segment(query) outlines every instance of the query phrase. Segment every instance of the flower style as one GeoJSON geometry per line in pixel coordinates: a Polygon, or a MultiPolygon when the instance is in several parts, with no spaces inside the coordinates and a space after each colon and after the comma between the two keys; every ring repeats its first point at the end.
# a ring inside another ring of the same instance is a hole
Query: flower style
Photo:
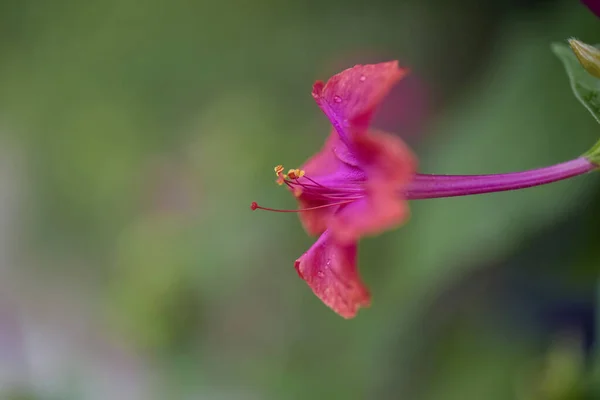
{"type": "Polygon", "coordinates": [[[528,171],[504,174],[460,176],[417,174],[417,159],[399,137],[369,128],[374,111],[391,89],[407,72],[395,61],[370,65],[357,65],[334,76],[325,84],[319,81],[314,84],[312,94],[318,105],[331,122],[333,129],[321,150],[298,169],[290,169],[286,174],[282,165],[274,167],[278,184],[287,186],[297,199],[300,208],[296,210],[280,210],[260,206],[253,201],[251,208],[280,212],[298,212],[301,221],[308,234],[319,237],[309,250],[296,260],[295,267],[299,275],[325,304],[344,318],[353,318],[360,308],[370,306],[370,294],[360,278],[357,268],[357,243],[360,238],[376,234],[400,226],[409,216],[407,200],[457,196],[519,189],[548,183],[586,173],[596,168],[596,164],[583,157],[554,166],[528,171]]]}

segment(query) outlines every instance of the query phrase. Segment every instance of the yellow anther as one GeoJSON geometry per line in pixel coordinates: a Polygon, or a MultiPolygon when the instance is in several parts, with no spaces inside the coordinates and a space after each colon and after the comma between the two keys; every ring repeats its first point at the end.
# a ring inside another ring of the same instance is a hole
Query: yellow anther
{"type": "Polygon", "coordinates": [[[302,177],[306,173],[302,170],[298,169],[291,169],[288,171],[288,175],[290,179],[297,179],[302,177]]]}
{"type": "Polygon", "coordinates": [[[277,176],[278,176],[283,172],[284,168],[282,165],[278,165],[274,167],[274,170],[277,176]]]}
{"type": "Polygon", "coordinates": [[[276,181],[277,184],[281,186],[282,185],[283,185],[288,178],[288,175],[283,174],[280,172],[276,181]]]}

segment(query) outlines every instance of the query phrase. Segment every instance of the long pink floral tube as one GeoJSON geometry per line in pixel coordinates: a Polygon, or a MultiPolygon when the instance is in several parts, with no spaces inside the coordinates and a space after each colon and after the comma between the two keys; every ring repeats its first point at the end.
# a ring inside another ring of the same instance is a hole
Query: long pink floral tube
{"type": "Polygon", "coordinates": [[[584,157],[581,157],[570,161],[547,167],[519,172],[500,174],[478,175],[441,175],[417,174],[414,179],[404,191],[405,198],[409,200],[463,196],[521,189],[550,183],[587,173],[599,167],[584,157]]]}

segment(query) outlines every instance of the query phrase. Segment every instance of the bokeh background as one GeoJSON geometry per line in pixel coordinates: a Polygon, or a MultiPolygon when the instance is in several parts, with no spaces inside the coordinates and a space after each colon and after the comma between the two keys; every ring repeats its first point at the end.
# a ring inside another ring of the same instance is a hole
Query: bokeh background
{"type": "Polygon", "coordinates": [[[274,184],[273,165],[296,167],[321,146],[330,126],[310,96],[312,83],[355,64],[397,59],[413,73],[396,87],[376,117],[376,126],[401,134],[419,156],[421,172],[466,174],[516,171],[566,161],[586,151],[600,137],[600,128],[573,96],[561,62],[551,52],[550,43],[574,36],[591,43],[600,42],[600,21],[576,0],[513,0],[493,3],[470,0],[185,1],[86,0],[1,0],[0,5],[0,399],[20,399],[350,399],[479,400],[600,399],[595,389],[600,368],[595,349],[599,261],[600,180],[595,174],[518,192],[412,202],[412,219],[404,228],[360,242],[360,270],[373,295],[373,305],[353,320],[343,320],[321,304],[295,272],[292,262],[312,244],[294,215],[249,211],[250,201],[279,208],[295,207],[292,196],[274,184]]]}

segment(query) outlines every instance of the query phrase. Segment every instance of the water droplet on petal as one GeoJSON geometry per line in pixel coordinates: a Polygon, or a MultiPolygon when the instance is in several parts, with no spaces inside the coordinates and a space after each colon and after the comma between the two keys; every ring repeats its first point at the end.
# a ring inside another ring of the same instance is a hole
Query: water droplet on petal
{"type": "Polygon", "coordinates": [[[343,122],[344,127],[350,127],[350,123],[348,119],[344,119],[343,122]]]}
{"type": "Polygon", "coordinates": [[[336,95],[333,98],[333,99],[336,103],[340,103],[342,102],[342,98],[340,96],[336,95]]]}
{"type": "Polygon", "coordinates": [[[367,76],[361,75],[359,79],[361,81],[359,82],[363,82],[366,81],[366,77],[367,76]]]}

